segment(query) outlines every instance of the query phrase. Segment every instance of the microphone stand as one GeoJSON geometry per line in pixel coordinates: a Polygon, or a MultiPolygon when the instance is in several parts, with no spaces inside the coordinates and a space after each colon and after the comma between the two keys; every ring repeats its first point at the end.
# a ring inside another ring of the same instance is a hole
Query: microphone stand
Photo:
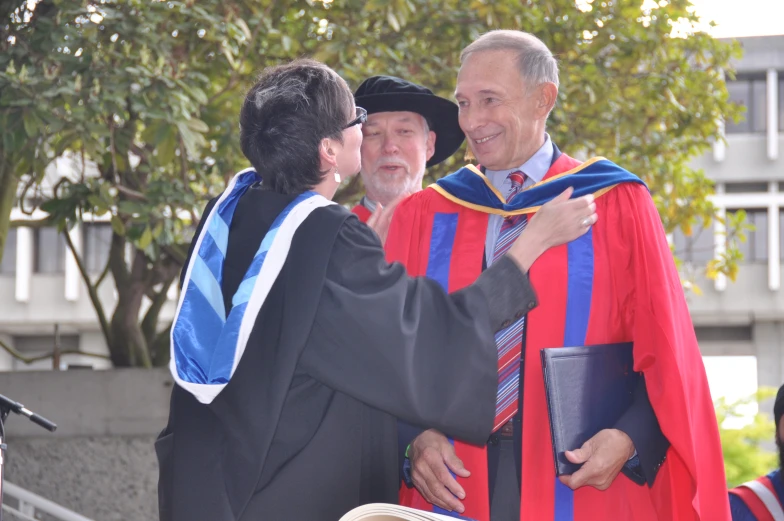
{"type": "Polygon", "coordinates": [[[3,519],[2,507],[3,501],[3,494],[4,468],[7,445],[5,439],[4,423],[11,412],[27,417],[31,421],[52,432],[56,431],[57,425],[45,418],[27,409],[20,403],[14,401],[0,394],[0,521],[3,519]]]}

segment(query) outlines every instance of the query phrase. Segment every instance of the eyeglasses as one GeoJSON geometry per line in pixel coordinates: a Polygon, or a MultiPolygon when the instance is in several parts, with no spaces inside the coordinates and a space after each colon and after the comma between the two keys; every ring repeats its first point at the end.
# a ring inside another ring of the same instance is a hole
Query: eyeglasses
{"type": "Polygon", "coordinates": [[[355,125],[365,123],[367,119],[367,113],[366,109],[356,106],[356,114],[358,116],[342,128],[345,130],[355,125]]]}

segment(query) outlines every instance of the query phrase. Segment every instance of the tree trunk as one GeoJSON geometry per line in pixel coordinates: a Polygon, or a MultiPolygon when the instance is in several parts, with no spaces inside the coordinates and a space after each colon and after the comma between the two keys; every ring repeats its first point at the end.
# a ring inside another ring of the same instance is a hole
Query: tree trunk
{"type": "Polygon", "coordinates": [[[132,279],[123,289],[118,288],[118,302],[111,319],[112,344],[109,349],[114,367],[151,367],[151,363],[147,344],[139,320],[140,311],[146,289],[144,282],[132,279]]]}
{"type": "Polygon", "coordinates": [[[115,367],[151,367],[150,355],[140,321],[140,312],[144,296],[148,292],[149,278],[146,268],[147,261],[142,251],[134,249],[132,265],[129,271],[125,258],[125,239],[113,233],[109,262],[118,296],[117,305],[112,315],[110,328],[112,340],[109,346],[110,356],[115,367]]]}
{"type": "Polygon", "coordinates": [[[152,362],[154,367],[165,367],[170,362],[171,346],[170,337],[172,325],[171,323],[167,328],[159,333],[150,347],[152,362]]]}
{"type": "Polygon", "coordinates": [[[14,204],[18,181],[11,171],[6,167],[0,167],[0,261],[2,261],[5,244],[7,237],[10,220],[10,214],[14,204]]]}

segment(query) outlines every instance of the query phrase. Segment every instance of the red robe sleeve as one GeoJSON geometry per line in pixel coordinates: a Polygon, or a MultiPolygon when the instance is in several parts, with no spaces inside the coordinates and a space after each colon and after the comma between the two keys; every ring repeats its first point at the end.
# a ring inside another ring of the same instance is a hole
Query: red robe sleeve
{"type": "Polygon", "coordinates": [[[372,214],[366,207],[361,204],[356,204],[350,211],[355,214],[359,219],[362,223],[366,223],[372,214]]]}
{"type": "Polygon", "coordinates": [[[619,271],[618,277],[626,280],[627,303],[622,314],[633,332],[635,369],[644,372],[649,398],[661,427],[671,446],[664,464],[651,491],[654,505],[661,519],[691,519],[705,521],[730,521],[730,515],[725,475],[717,422],[704,367],[682,287],[658,212],[646,188],[640,185],[626,184],[617,187],[604,197],[616,198],[618,222],[624,249],[631,248],[626,277],[619,271]]]}

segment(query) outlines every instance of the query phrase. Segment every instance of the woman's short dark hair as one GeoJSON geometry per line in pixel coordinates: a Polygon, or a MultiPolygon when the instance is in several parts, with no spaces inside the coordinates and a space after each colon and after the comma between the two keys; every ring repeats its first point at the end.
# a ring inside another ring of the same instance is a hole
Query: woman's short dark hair
{"type": "Polygon", "coordinates": [[[287,64],[265,69],[246,96],[240,115],[240,139],[242,152],[261,176],[263,187],[285,194],[298,194],[317,186],[325,173],[320,170],[319,144],[323,139],[329,137],[342,142],[342,129],[352,119],[353,95],[343,79],[327,66],[314,60],[300,59],[287,64]]]}

